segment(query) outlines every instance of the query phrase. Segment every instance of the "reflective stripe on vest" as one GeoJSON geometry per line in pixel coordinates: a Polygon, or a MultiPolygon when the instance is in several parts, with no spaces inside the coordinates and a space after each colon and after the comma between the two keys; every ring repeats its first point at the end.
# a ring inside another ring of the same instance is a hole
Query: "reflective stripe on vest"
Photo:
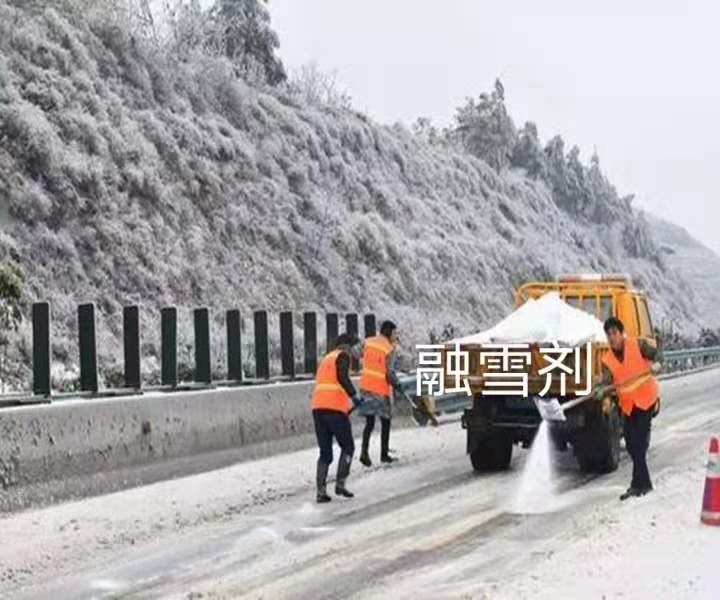
{"type": "Polygon", "coordinates": [[[339,382],[337,375],[336,361],[342,351],[340,350],[334,350],[327,354],[321,361],[317,370],[315,386],[313,392],[311,408],[314,410],[319,409],[331,410],[348,413],[350,408],[349,397],[345,390],[339,382]]]}
{"type": "Polygon", "coordinates": [[[655,378],[650,374],[633,381],[628,381],[644,372],[650,370],[651,362],[642,356],[637,338],[629,337],[625,339],[623,362],[619,361],[611,349],[606,352],[602,359],[603,364],[607,366],[612,374],[614,383],[629,382],[625,385],[619,386],[616,390],[621,411],[626,415],[630,415],[634,406],[646,411],[655,404],[658,394],[658,387],[655,378]]]}
{"type": "Polygon", "coordinates": [[[377,335],[366,340],[364,346],[362,362],[363,363],[360,381],[360,387],[361,391],[373,393],[385,397],[390,397],[390,385],[387,381],[387,374],[386,359],[393,349],[391,342],[384,335],[377,335]]]}

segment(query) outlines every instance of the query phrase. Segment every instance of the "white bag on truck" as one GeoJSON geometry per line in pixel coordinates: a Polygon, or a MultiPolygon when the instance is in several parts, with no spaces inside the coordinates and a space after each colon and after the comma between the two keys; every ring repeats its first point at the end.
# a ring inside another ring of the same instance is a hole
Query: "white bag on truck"
{"type": "Polygon", "coordinates": [[[606,338],[601,321],[594,316],[570,305],[561,299],[558,292],[549,292],[537,299],[529,299],[510,315],[488,330],[453,340],[448,343],[472,344],[548,343],[557,342],[562,347],[573,347],[589,342],[605,342],[606,338]]]}

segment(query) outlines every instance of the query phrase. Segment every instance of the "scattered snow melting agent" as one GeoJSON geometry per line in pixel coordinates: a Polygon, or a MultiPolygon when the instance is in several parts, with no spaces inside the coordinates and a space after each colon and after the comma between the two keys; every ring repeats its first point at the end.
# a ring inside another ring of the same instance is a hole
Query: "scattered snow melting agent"
{"type": "Polygon", "coordinates": [[[533,440],[519,484],[513,498],[512,507],[514,512],[523,513],[539,513],[552,511],[556,496],[552,450],[548,421],[543,420],[533,440]]]}

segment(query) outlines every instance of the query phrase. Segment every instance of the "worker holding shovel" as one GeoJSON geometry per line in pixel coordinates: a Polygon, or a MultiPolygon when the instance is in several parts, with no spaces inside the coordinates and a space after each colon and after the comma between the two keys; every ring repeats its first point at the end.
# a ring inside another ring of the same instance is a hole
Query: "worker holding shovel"
{"type": "Polygon", "coordinates": [[[607,387],[613,387],[617,396],[620,410],[624,417],[624,435],[627,449],[633,462],[633,471],[631,484],[627,491],[620,496],[620,500],[645,495],[653,489],[646,459],[649,444],[652,418],[659,408],[658,385],[653,373],[657,370],[652,363],[657,357],[657,348],[652,341],[625,336],[623,322],[612,316],[603,325],[611,349],[602,357],[603,369],[603,385],[596,391],[596,398],[602,398],[610,391],[607,387]]]}

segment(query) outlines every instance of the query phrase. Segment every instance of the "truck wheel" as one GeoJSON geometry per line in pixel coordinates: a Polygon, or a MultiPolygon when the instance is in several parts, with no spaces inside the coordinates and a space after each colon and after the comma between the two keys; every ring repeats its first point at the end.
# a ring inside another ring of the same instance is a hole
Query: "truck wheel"
{"type": "Polygon", "coordinates": [[[594,473],[598,471],[599,467],[597,462],[594,458],[583,455],[577,455],[577,461],[579,465],[582,472],[589,473],[594,473]]]}
{"type": "Polygon", "coordinates": [[[470,454],[471,463],[475,471],[480,472],[503,470],[508,469],[512,455],[512,441],[507,435],[497,435],[477,442],[475,447],[470,454]]]}
{"type": "Polygon", "coordinates": [[[614,472],[618,468],[620,460],[620,450],[621,422],[618,407],[613,404],[610,414],[605,417],[606,428],[604,434],[604,455],[599,465],[600,472],[605,473],[614,472]]]}
{"type": "Polygon", "coordinates": [[[601,415],[599,419],[593,423],[595,430],[584,434],[576,447],[577,461],[582,471],[594,473],[609,473],[614,471],[619,467],[620,453],[620,438],[621,434],[620,417],[617,406],[613,406],[609,415],[601,415]]]}

